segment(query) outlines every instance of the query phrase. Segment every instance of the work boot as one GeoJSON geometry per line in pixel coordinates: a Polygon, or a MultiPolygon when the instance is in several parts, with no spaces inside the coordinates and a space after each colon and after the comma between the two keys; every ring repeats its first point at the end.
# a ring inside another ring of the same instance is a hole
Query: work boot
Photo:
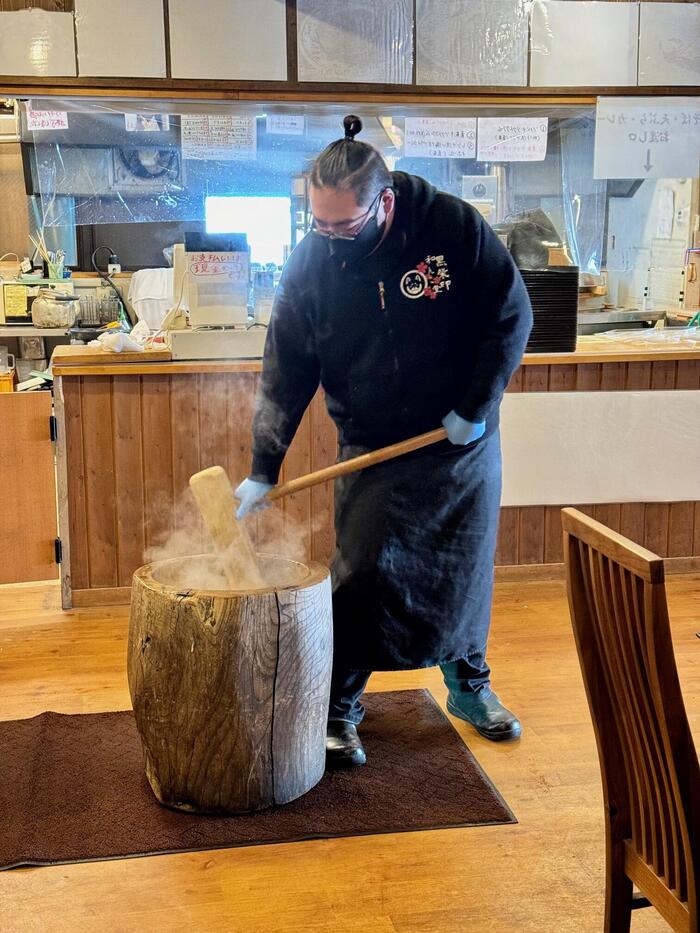
{"type": "Polygon", "coordinates": [[[496,695],[488,686],[476,692],[448,693],[447,708],[451,714],[468,722],[485,738],[495,741],[518,739],[522,731],[520,722],[515,715],[503,706],[496,695]]]}
{"type": "Polygon", "coordinates": [[[342,720],[330,720],[327,725],[326,748],[326,764],[328,768],[344,768],[364,765],[366,761],[366,753],[357,732],[356,724],[342,720]]]}

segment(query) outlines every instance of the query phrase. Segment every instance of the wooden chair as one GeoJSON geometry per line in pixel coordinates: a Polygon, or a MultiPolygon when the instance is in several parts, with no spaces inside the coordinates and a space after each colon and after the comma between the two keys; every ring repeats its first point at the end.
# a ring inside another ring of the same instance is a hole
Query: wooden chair
{"type": "Polygon", "coordinates": [[[597,741],[604,793],[606,825],[606,878],[605,933],[628,933],[633,907],[653,905],[675,931],[698,932],[697,878],[700,873],[700,769],[681,694],[670,634],[662,559],[576,510],[562,510],[569,605],[578,652],[597,741]],[[633,883],[643,896],[633,896],[633,883]]]}

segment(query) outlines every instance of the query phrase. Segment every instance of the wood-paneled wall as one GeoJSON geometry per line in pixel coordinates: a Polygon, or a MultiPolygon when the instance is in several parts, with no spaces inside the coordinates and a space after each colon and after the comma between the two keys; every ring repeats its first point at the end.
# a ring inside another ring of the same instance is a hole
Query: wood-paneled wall
{"type": "MultiPolygon", "coordinates": [[[[187,484],[192,473],[217,463],[225,467],[233,483],[250,472],[252,409],[259,376],[257,372],[216,372],[189,374],[161,372],[153,375],[90,375],[61,377],[65,427],[67,513],[70,589],[84,591],[99,588],[114,590],[129,586],[133,571],[147,560],[205,550],[202,531],[187,484]]],[[[700,389],[700,360],[659,360],[646,362],[522,366],[514,376],[508,391],[566,391],[700,389]]],[[[287,556],[329,562],[334,548],[332,485],[326,484],[284,499],[247,522],[259,549],[286,547],[287,556]]],[[[700,503],[694,502],[577,505],[582,510],[664,557],[700,557],[700,503]]],[[[563,561],[559,505],[502,508],[496,558],[497,565],[557,564],[563,561]]],[[[319,393],[308,410],[283,465],[282,481],[328,465],[336,461],[337,435],[319,393]]]]}
{"type": "MultiPolygon", "coordinates": [[[[129,586],[134,570],[147,560],[206,550],[201,525],[187,484],[192,473],[211,465],[222,464],[233,482],[240,482],[250,471],[252,404],[259,377],[257,373],[215,374],[67,378],[62,383],[66,438],[70,583],[72,590],[129,586]]],[[[283,541],[287,556],[329,561],[334,545],[332,529],[332,488],[324,486],[290,496],[247,521],[253,538],[262,551],[283,541]]],[[[336,433],[319,395],[305,416],[283,466],[282,480],[331,464],[336,459],[336,433]]]]}
{"type": "MultiPolygon", "coordinates": [[[[585,505],[575,504],[576,508],[663,557],[680,558],[700,556],[700,502],[687,501],[668,503],[634,503],[585,505]]],[[[496,561],[497,566],[552,564],[563,562],[562,533],[560,513],[562,508],[573,503],[564,503],[560,506],[505,507],[501,509],[496,561]]]]}
{"type": "Polygon", "coordinates": [[[662,359],[651,362],[612,362],[577,364],[535,365],[521,366],[514,375],[506,391],[515,392],[534,392],[642,390],[696,390],[700,388],[700,360],[672,360],[662,359]]]}
{"type": "Polygon", "coordinates": [[[0,0],[0,12],[10,12],[33,8],[37,8],[52,12],[71,12],[75,9],[73,0],[0,0]]]}

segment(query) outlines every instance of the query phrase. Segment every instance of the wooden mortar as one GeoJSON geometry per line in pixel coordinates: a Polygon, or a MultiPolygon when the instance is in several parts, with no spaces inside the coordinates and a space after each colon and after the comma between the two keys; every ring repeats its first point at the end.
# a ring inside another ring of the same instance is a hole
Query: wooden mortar
{"type": "Polygon", "coordinates": [[[128,650],[128,680],[136,722],[145,754],[146,775],[157,799],[168,807],[192,812],[228,814],[248,812],[291,801],[309,791],[323,776],[325,765],[325,740],[332,658],[332,618],[330,578],[327,567],[259,555],[263,573],[277,585],[249,592],[228,590],[182,588],[183,579],[193,586],[216,565],[213,555],[159,561],[138,569],[133,578],[128,650]]]}

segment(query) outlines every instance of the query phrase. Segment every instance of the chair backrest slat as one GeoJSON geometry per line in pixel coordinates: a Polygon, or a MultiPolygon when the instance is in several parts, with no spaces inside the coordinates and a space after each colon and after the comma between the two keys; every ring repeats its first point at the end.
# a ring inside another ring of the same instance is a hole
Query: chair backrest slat
{"type": "MultiPolygon", "coordinates": [[[[615,606],[616,615],[625,627],[623,636],[628,662],[627,675],[633,686],[633,693],[638,699],[638,733],[640,740],[640,753],[644,760],[645,791],[648,798],[656,801],[657,805],[644,809],[647,822],[644,843],[640,851],[647,863],[653,866],[658,875],[663,876],[666,862],[664,855],[663,830],[661,823],[662,804],[658,772],[655,765],[660,752],[654,738],[653,713],[645,687],[645,672],[647,666],[639,636],[641,628],[641,617],[638,610],[640,593],[640,587],[643,591],[644,582],[619,565],[613,565],[619,580],[620,605],[615,606]]],[[[640,794],[640,807],[644,797],[640,794]]]]}
{"type": "Polygon", "coordinates": [[[696,879],[699,871],[700,769],[684,709],[673,653],[665,594],[663,560],[574,509],[562,511],[568,591],[573,627],[598,745],[606,806],[621,841],[626,841],[680,902],[688,902],[690,915],[696,918],[696,879]]]}

